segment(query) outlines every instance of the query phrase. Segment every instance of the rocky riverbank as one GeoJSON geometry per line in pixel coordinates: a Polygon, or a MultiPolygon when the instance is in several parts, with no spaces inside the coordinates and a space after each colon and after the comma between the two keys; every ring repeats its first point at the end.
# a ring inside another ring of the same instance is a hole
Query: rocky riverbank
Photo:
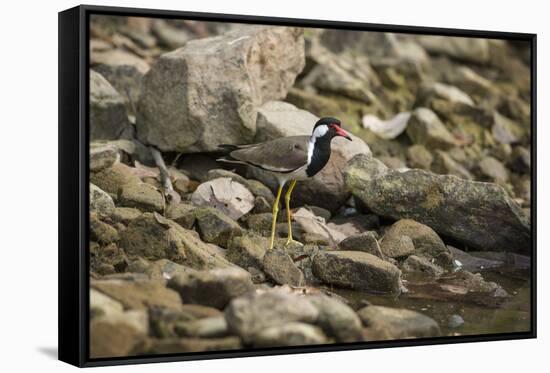
{"type": "Polygon", "coordinates": [[[530,226],[531,186],[529,50],[524,45],[499,40],[454,38],[146,19],[93,16],[91,28],[90,119],[90,258],[91,356],[98,357],[206,351],[443,336],[485,332],[517,331],[528,324],[531,230],[530,226]],[[301,243],[285,247],[287,231],[286,215],[281,207],[274,250],[268,250],[275,182],[246,168],[229,169],[216,162],[218,143],[248,144],[284,136],[309,134],[318,116],[337,116],[354,136],[352,142],[333,140],[331,160],[313,179],[298,183],[292,198],[294,238],[301,243]],[[490,330],[475,328],[497,312],[509,323],[490,330]]]}

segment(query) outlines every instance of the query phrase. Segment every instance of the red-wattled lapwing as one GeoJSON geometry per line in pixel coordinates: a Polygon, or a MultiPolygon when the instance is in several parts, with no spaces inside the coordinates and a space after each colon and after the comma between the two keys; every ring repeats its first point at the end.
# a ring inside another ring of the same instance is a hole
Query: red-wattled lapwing
{"type": "Polygon", "coordinates": [[[327,164],[331,153],[331,140],[337,136],[342,136],[351,141],[350,135],[341,128],[340,120],[330,117],[321,118],[315,125],[311,136],[293,136],[280,138],[262,143],[247,145],[229,145],[223,144],[218,147],[230,153],[225,157],[218,160],[225,162],[244,164],[259,169],[276,177],[279,185],[273,208],[270,248],[272,248],[274,243],[276,222],[279,202],[283,186],[290,180],[290,184],[285,196],[288,225],[288,236],[287,245],[293,242],[291,225],[290,198],[293,189],[297,181],[313,177],[327,164]]]}

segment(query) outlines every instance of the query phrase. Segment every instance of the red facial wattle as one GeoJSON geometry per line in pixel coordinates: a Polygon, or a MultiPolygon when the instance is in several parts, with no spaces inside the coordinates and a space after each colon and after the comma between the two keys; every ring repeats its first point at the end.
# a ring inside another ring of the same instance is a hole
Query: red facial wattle
{"type": "Polygon", "coordinates": [[[333,124],[331,126],[335,131],[337,136],[341,136],[349,140],[350,141],[352,141],[352,139],[349,133],[341,128],[339,125],[333,124]]]}

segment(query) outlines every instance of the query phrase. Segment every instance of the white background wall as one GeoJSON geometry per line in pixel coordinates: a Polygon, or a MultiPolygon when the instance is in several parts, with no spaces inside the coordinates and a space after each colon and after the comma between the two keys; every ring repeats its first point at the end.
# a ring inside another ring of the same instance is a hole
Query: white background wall
{"type": "MultiPolygon", "coordinates": [[[[2,3],[0,30],[0,91],[2,95],[0,111],[0,369],[4,372],[27,371],[68,371],[74,368],[55,360],[57,341],[57,12],[78,4],[74,1],[37,1],[9,0],[2,3]]],[[[157,371],[220,372],[237,370],[241,372],[345,372],[349,371],[452,372],[523,372],[527,370],[544,371],[550,349],[548,341],[548,250],[549,238],[545,235],[548,218],[548,163],[550,159],[548,122],[550,53],[548,12],[543,1],[502,1],[458,0],[453,2],[437,0],[370,1],[346,0],[301,1],[293,0],[244,0],[156,1],[120,0],[115,3],[100,0],[96,4],[198,11],[381,23],[527,32],[538,33],[538,111],[539,269],[539,336],[538,340],[466,344],[315,354],[120,367],[111,369],[127,372],[157,371]]]]}

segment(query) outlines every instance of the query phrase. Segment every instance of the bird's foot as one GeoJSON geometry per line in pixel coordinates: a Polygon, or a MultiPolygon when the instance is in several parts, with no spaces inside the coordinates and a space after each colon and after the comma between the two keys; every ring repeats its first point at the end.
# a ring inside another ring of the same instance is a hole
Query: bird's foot
{"type": "Polygon", "coordinates": [[[304,246],[303,245],[302,243],[291,238],[290,239],[289,237],[284,246],[286,247],[294,245],[300,246],[304,246]]]}

